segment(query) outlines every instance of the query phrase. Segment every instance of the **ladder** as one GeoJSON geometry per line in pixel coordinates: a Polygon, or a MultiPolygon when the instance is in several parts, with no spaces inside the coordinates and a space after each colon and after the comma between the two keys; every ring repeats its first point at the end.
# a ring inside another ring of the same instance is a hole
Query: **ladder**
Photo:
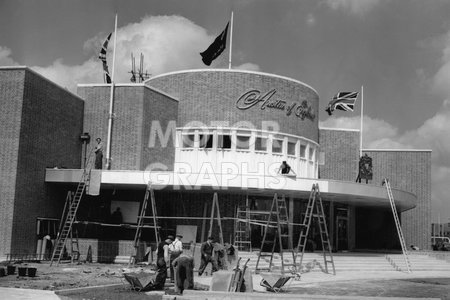
{"type": "Polygon", "coordinates": [[[150,180],[147,185],[145,194],[140,213],[138,219],[136,231],[133,244],[134,248],[134,255],[130,256],[128,267],[136,262],[139,249],[140,238],[142,233],[142,228],[145,226],[144,221],[146,217],[146,212],[148,203],[148,199],[150,198],[150,202],[152,213],[151,220],[152,218],[153,223],[152,227],[154,228],[155,238],[157,246],[161,241],[157,225],[157,218],[156,205],[154,193],[150,180]]]}
{"type": "Polygon", "coordinates": [[[336,273],[335,268],[330,241],[321,197],[320,195],[319,184],[313,184],[307,206],[296,250],[296,258],[300,257],[298,266],[298,270],[301,270],[308,236],[309,231],[313,217],[317,217],[320,233],[325,270],[328,274],[328,263],[330,263],[332,267],[334,276],[336,273]]]}
{"type": "MultiPolygon", "coordinates": [[[[80,254],[79,247],[78,233],[76,227],[72,227],[72,231],[71,229],[69,236],[70,240],[70,251],[71,263],[75,262],[74,261],[74,260],[79,261],[80,254]]],[[[69,191],[67,195],[65,205],[63,210],[63,214],[67,212],[66,208],[70,206],[72,202],[73,192],[69,191]]],[[[58,232],[61,232],[62,228],[62,222],[60,222],[58,232]]],[[[76,216],[74,219],[74,224],[76,221],[76,216]]],[[[64,252],[64,248],[63,246],[63,250],[64,252]]]]}
{"type": "Polygon", "coordinates": [[[393,215],[400,242],[405,263],[408,273],[411,273],[411,267],[410,262],[408,257],[408,253],[404,237],[402,231],[396,207],[389,180],[386,178],[383,179],[383,184],[385,184],[393,215]]]}
{"type": "Polygon", "coordinates": [[[213,200],[212,204],[210,220],[210,227],[208,233],[208,237],[213,235],[212,234],[213,225],[214,217],[214,210],[216,207],[217,215],[217,220],[219,228],[219,240],[220,244],[224,245],[224,240],[223,235],[221,218],[218,200],[218,196],[216,192],[215,192],[213,196],[213,200]]]}
{"type": "Polygon", "coordinates": [[[296,257],[295,255],[291,237],[289,234],[289,224],[288,215],[285,197],[278,198],[278,194],[275,194],[272,203],[270,212],[264,231],[263,239],[256,264],[255,270],[256,274],[263,270],[272,271],[274,254],[277,243],[279,246],[279,251],[281,262],[281,273],[285,275],[287,267],[290,274],[296,266],[296,257]],[[262,268],[258,266],[262,257],[270,257],[269,266],[268,268],[262,268]],[[266,244],[272,244],[272,249],[271,253],[263,251],[266,244]],[[269,228],[274,229],[274,233],[273,240],[269,240],[268,234],[269,228]],[[292,256],[292,261],[288,262],[287,260],[290,255],[292,256]]]}
{"type": "Polygon", "coordinates": [[[250,216],[249,207],[246,205],[245,209],[237,208],[235,223],[235,236],[234,243],[238,250],[243,251],[252,251],[251,239],[250,216]]]}
{"type": "Polygon", "coordinates": [[[51,267],[55,261],[58,266],[62,257],[67,238],[71,236],[72,228],[76,215],[81,199],[85,191],[90,174],[90,170],[84,168],[82,176],[77,186],[77,188],[73,196],[73,200],[70,195],[70,200],[66,198],[66,202],[61,219],[60,223],[60,227],[53,251],[50,265],[51,267]]]}

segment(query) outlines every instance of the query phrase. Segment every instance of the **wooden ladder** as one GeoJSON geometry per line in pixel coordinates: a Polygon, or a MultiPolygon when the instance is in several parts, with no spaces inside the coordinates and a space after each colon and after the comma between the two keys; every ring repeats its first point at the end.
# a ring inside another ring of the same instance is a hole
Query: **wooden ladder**
{"type": "Polygon", "coordinates": [[[130,257],[128,266],[133,265],[136,263],[143,226],[149,226],[143,223],[146,218],[146,213],[148,204],[148,200],[150,197],[150,202],[152,213],[151,217],[152,223],[151,227],[155,228],[154,229],[156,244],[158,245],[161,241],[157,224],[157,215],[155,198],[153,189],[150,180],[147,185],[145,194],[140,213],[138,217],[136,231],[133,244],[134,248],[134,255],[131,255],[130,257]]]}
{"type": "Polygon", "coordinates": [[[411,265],[409,260],[408,253],[406,245],[401,226],[396,207],[389,180],[386,178],[383,179],[383,184],[385,184],[389,200],[395,223],[399,238],[405,263],[408,273],[411,273],[411,265]]]}
{"type": "Polygon", "coordinates": [[[313,217],[317,218],[319,227],[321,240],[324,263],[326,273],[329,273],[328,264],[331,264],[333,270],[333,274],[336,274],[335,270],[335,266],[332,254],[332,248],[330,242],[322,201],[318,184],[313,184],[307,206],[296,250],[296,258],[300,257],[299,259],[298,270],[301,271],[307,240],[308,235],[313,217]]]}
{"type": "Polygon", "coordinates": [[[75,192],[72,197],[68,195],[71,199],[66,198],[66,202],[60,222],[60,227],[53,251],[50,266],[52,266],[55,261],[58,266],[60,262],[63,254],[63,253],[67,238],[70,236],[73,237],[72,233],[72,229],[75,219],[78,208],[90,177],[90,169],[84,169],[82,176],[78,184],[75,192]]]}
{"type": "Polygon", "coordinates": [[[255,269],[255,272],[258,273],[265,270],[271,272],[273,265],[273,259],[277,243],[279,246],[279,251],[281,262],[281,273],[284,274],[287,272],[292,273],[292,269],[295,269],[296,265],[296,258],[291,237],[289,234],[289,222],[287,208],[285,198],[283,195],[280,199],[275,193],[272,203],[271,209],[264,230],[264,234],[255,269]],[[268,268],[262,268],[258,266],[262,257],[270,257],[269,266],[268,268]],[[269,240],[267,232],[268,233],[269,229],[273,229],[274,233],[273,240],[269,240]],[[272,251],[268,252],[264,251],[265,245],[272,245],[272,251]],[[291,262],[287,263],[288,256],[292,256],[291,262]]]}

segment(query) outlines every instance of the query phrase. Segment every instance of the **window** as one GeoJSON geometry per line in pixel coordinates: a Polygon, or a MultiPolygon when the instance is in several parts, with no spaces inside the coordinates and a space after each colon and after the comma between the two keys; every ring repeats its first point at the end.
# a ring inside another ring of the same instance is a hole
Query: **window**
{"type": "Polygon", "coordinates": [[[199,148],[210,149],[213,147],[213,135],[211,134],[206,134],[204,135],[199,135],[199,148]]]}
{"type": "Polygon", "coordinates": [[[287,148],[287,154],[290,155],[295,155],[295,149],[296,143],[291,141],[288,141],[287,148]]]}
{"type": "Polygon", "coordinates": [[[267,151],[267,138],[265,137],[256,137],[255,142],[255,150],[258,151],[267,151]]]}
{"type": "Polygon", "coordinates": [[[311,160],[312,162],[314,155],[314,149],[310,147],[309,152],[309,160],[311,160]]]}
{"type": "Polygon", "coordinates": [[[250,148],[250,136],[241,136],[237,135],[236,138],[236,149],[247,150],[250,148]]]}
{"type": "Polygon", "coordinates": [[[218,148],[221,149],[231,149],[231,136],[229,135],[219,134],[218,137],[218,148]]]}
{"type": "Polygon", "coordinates": [[[182,137],[182,143],[183,148],[192,148],[194,147],[194,143],[195,135],[193,134],[183,134],[182,137]]]}
{"type": "Polygon", "coordinates": [[[300,157],[302,158],[306,158],[306,145],[300,145],[300,157]]]}
{"type": "Polygon", "coordinates": [[[272,146],[272,153],[282,153],[282,150],[283,140],[279,139],[273,139],[272,146]]]}

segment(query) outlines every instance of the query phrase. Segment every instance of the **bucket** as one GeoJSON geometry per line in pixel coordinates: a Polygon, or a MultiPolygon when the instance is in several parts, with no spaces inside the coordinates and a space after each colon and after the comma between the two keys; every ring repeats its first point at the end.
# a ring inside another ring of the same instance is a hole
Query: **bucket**
{"type": "Polygon", "coordinates": [[[18,275],[21,276],[26,276],[27,274],[27,267],[19,267],[18,270],[18,275]]]}
{"type": "Polygon", "coordinates": [[[31,277],[35,277],[36,275],[37,268],[33,267],[29,267],[28,270],[28,276],[31,277]]]}
{"type": "Polygon", "coordinates": [[[8,266],[7,267],[7,275],[14,275],[15,273],[16,266],[10,265],[8,266]]]}
{"type": "Polygon", "coordinates": [[[0,267],[0,277],[6,276],[6,272],[4,268],[2,267],[0,267]]]}

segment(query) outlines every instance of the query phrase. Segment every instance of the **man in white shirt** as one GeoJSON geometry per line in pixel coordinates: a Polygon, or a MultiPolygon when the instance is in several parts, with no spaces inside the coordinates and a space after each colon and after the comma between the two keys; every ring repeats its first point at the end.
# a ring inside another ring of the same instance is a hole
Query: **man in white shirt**
{"type": "Polygon", "coordinates": [[[171,282],[174,282],[175,278],[174,270],[172,261],[173,262],[178,256],[180,256],[183,251],[181,238],[182,240],[183,236],[179,234],[177,234],[175,239],[171,245],[169,245],[170,261],[170,274],[171,282]]]}

